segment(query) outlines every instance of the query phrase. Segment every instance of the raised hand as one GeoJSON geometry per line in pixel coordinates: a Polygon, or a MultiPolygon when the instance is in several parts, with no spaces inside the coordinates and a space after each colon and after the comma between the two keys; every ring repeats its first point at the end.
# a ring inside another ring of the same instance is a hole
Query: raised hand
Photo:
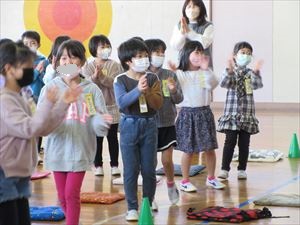
{"type": "Polygon", "coordinates": [[[235,66],[234,59],[233,55],[232,54],[227,61],[227,64],[228,74],[233,74],[234,64],[235,66]]]}
{"type": "Polygon", "coordinates": [[[49,87],[47,90],[46,94],[47,98],[50,102],[55,103],[57,101],[57,97],[58,89],[56,86],[51,86],[53,87],[49,87]]]}
{"type": "Polygon", "coordinates": [[[182,17],[181,20],[181,24],[180,31],[183,35],[184,34],[188,33],[189,30],[186,19],[184,18],[186,17],[182,17]]]}
{"type": "Polygon", "coordinates": [[[168,77],[167,81],[167,85],[171,93],[175,93],[176,91],[176,83],[173,77],[168,77]]]}
{"type": "Polygon", "coordinates": [[[145,93],[148,88],[147,77],[146,79],[146,74],[142,76],[141,76],[138,83],[138,88],[141,92],[145,93]]]}
{"type": "Polygon", "coordinates": [[[102,76],[104,76],[104,74],[102,72],[102,66],[101,66],[97,64],[96,65],[95,70],[93,74],[92,75],[92,79],[96,80],[98,78],[102,76]]]}
{"type": "Polygon", "coordinates": [[[203,55],[201,59],[200,66],[201,69],[204,70],[208,70],[209,64],[209,59],[210,61],[209,56],[205,55],[203,55]]]}
{"type": "Polygon", "coordinates": [[[258,73],[260,70],[264,62],[263,60],[258,60],[255,65],[254,70],[255,73],[258,73]]]}
{"type": "Polygon", "coordinates": [[[70,86],[64,93],[64,94],[63,98],[64,102],[69,104],[70,103],[77,101],[77,100],[82,92],[82,88],[78,86],[76,82],[75,81],[71,81],[70,86]]]}
{"type": "Polygon", "coordinates": [[[170,70],[174,72],[176,72],[177,69],[176,64],[171,61],[168,61],[168,65],[170,70]]]}
{"type": "Polygon", "coordinates": [[[44,66],[45,60],[42,60],[42,62],[41,60],[35,68],[40,74],[44,69],[44,66]]]}

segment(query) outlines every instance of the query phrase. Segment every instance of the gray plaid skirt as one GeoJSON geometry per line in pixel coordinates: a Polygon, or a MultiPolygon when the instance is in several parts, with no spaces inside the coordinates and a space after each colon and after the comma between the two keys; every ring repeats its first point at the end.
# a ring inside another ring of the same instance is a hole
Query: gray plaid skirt
{"type": "Polygon", "coordinates": [[[180,111],[176,123],[177,145],[176,149],[182,151],[186,153],[196,153],[205,151],[210,150],[217,149],[218,145],[216,135],[216,130],[214,116],[209,106],[202,107],[197,107],[193,108],[189,107],[183,107],[180,111]]]}

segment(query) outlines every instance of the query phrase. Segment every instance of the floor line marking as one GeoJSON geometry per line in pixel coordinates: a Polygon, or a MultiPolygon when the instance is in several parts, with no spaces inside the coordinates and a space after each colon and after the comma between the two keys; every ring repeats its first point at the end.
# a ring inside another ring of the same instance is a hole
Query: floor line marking
{"type": "MultiPolygon", "coordinates": [[[[284,187],[290,184],[295,182],[300,179],[300,176],[298,175],[275,187],[270,189],[265,192],[243,202],[238,205],[237,208],[241,208],[251,203],[255,200],[261,197],[271,193],[284,187]]],[[[211,224],[213,224],[208,221],[202,221],[204,222],[194,224],[194,225],[211,224]]],[[[212,220],[211,222],[213,222],[212,220]]]]}
{"type": "MultiPolygon", "coordinates": [[[[241,208],[251,203],[255,200],[261,197],[271,193],[284,187],[291,183],[295,182],[300,179],[300,176],[296,176],[279,185],[275,187],[270,189],[265,192],[245,201],[241,203],[237,206],[235,207],[241,208]]],[[[112,220],[117,219],[121,217],[125,217],[126,213],[124,214],[122,214],[114,216],[98,222],[97,222],[92,225],[100,225],[106,222],[108,222],[112,220]]],[[[213,224],[208,222],[210,221],[202,221],[204,222],[194,224],[194,225],[211,224],[211,225],[213,224]]],[[[198,202],[190,202],[185,204],[181,204],[180,206],[184,206],[196,203],[201,201],[196,201],[198,202]]],[[[161,207],[159,208],[165,208],[170,207],[170,205],[166,205],[161,207]]]]}

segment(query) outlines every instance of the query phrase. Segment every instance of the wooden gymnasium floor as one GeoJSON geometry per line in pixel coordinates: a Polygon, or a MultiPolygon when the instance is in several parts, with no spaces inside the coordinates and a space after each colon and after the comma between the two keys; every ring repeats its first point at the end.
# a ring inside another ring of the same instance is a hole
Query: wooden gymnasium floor
{"type": "MultiPolygon", "coordinates": [[[[187,220],[185,215],[188,208],[193,207],[199,209],[211,206],[240,207],[244,209],[253,208],[263,208],[260,206],[256,206],[252,203],[253,199],[268,193],[294,193],[299,194],[300,166],[300,159],[291,159],[287,158],[288,151],[293,132],[298,134],[299,141],[299,111],[289,113],[285,112],[280,112],[272,113],[264,111],[258,111],[257,116],[260,122],[260,133],[251,137],[251,148],[256,149],[277,149],[285,153],[285,158],[276,163],[257,163],[249,162],[247,172],[249,178],[245,181],[237,181],[236,163],[232,163],[232,168],[229,179],[226,183],[227,187],[225,190],[213,190],[205,186],[206,171],[190,179],[197,186],[198,190],[196,193],[180,193],[180,202],[175,206],[171,206],[168,199],[165,178],[157,185],[156,200],[159,206],[159,211],[154,214],[154,224],[159,225],[167,224],[172,225],[178,224],[183,225],[206,224],[223,224],[221,223],[206,223],[201,221],[187,220]]],[[[116,224],[120,225],[125,224],[138,224],[125,221],[126,203],[124,200],[111,205],[87,204],[82,204],[80,220],[81,224],[85,225],[116,224]]],[[[104,155],[104,163],[105,177],[95,177],[91,171],[87,172],[83,185],[82,191],[96,191],[118,193],[124,193],[122,185],[112,185],[113,178],[110,174],[109,159],[106,143],[104,141],[105,146],[104,155]]],[[[51,174],[48,178],[32,181],[32,189],[33,193],[30,202],[32,206],[41,206],[58,205],[53,177],[51,174]]],[[[300,224],[300,212],[299,208],[286,207],[268,207],[274,216],[290,216],[290,218],[281,218],[265,219],[242,223],[246,225],[261,224],[265,225],[276,224],[293,225],[300,224]]],[[[220,148],[217,152],[217,174],[220,169],[221,155],[224,139],[224,135],[218,133],[218,139],[220,148]]],[[[180,152],[174,151],[174,163],[180,163],[180,152]]],[[[39,223],[33,222],[33,224],[64,224],[64,222],[56,223],[39,223]]],[[[215,110],[215,118],[220,117],[220,111],[215,110]]],[[[180,182],[180,177],[176,177],[176,182],[180,182]]],[[[141,187],[138,192],[140,198],[141,196],[141,187]]],[[[43,170],[40,165],[38,170],[43,170]]],[[[161,167],[160,161],[157,167],[161,167]]]]}

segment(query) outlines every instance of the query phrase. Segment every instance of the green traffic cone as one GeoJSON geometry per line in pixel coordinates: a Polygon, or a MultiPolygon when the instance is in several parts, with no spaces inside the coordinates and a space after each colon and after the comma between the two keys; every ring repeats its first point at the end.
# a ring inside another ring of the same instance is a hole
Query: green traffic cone
{"type": "Polygon", "coordinates": [[[154,225],[151,209],[148,197],[144,197],[146,198],[143,198],[141,210],[138,222],[138,225],[154,225]]]}
{"type": "Polygon", "coordinates": [[[300,153],[297,137],[296,133],[294,133],[290,144],[289,152],[288,157],[291,158],[300,158],[300,153]]]}

